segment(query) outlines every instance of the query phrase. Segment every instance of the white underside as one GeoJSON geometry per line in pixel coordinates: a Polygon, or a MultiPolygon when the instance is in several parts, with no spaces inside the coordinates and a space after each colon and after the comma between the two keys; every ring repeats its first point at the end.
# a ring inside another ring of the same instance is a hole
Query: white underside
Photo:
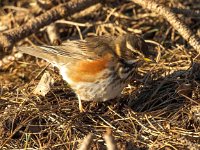
{"type": "MultiPolygon", "coordinates": [[[[115,85],[110,86],[110,83],[114,83],[113,82],[111,77],[109,78],[99,80],[99,83],[89,82],[82,82],[74,83],[68,76],[68,71],[66,66],[64,67],[60,67],[60,73],[65,81],[67,81],[71,88],[77,93],[81,100],[92,101],[104,101],[112,99],[118,97],[121,93],[121,92],[126,85],[127,84],[123,84],[116,83],[120,81],[117,81],[113,84],[115,85]]],[[[97,77],[102,75],[98,74],[97,77]]],[[[106,73],[108,71],[107,69],[106,73]]],[[[101,73],[104,74],[104,72],[101,73]]]]}

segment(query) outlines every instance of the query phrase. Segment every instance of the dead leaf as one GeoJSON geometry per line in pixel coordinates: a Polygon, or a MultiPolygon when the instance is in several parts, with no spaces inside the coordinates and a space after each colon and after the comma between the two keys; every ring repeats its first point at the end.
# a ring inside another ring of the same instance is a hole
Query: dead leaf
{"type": "Polygon", "coordinates": [[[54,84],[54,80],[51,76],[49,72],[46,71],[41,78],[38,84],[33,93],[39,95],[45,96],[50,90],[51,86],[54,84]]]}

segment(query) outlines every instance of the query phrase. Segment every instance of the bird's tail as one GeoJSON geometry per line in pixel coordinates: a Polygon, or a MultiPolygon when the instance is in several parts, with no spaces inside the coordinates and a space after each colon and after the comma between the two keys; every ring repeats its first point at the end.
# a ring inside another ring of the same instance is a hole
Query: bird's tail
{"type": "Polygon", "coordinates": [[[17,48],[20,52],[34,56],[45,60],[51,63],[59,63],[60,59],[57,57],[63,57],[59,55],[58,55],[56,50],[54,50],[53,46],[37,46],[33,47],[17,47],[17,48]]]}

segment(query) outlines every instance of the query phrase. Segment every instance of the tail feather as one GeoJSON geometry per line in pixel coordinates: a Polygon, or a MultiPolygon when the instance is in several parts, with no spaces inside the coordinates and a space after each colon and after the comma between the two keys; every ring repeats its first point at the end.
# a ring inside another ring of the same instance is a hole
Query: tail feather
{"type": "MultiPolygon", "coordinates": [[[[42,47],[38,47],[39,46],[35,47],[17,47],[18,50],[23,53],[33,56],[43,59],[51,63],[58,63],[63,61],[63,57],[62,59],[63,56],[59,56],[51,51],[52,50],[47,50],[46,48],[41,46],[42,47]],[[61,58],[58,58],[59,57],[61,58]]],[[[65,59],[66,61],[66,58],[65,59]]]]}

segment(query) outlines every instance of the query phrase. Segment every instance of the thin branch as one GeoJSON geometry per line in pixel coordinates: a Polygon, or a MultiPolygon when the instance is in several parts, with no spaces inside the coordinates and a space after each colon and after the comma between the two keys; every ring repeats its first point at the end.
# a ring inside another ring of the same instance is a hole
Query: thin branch
{"type": "Polygon", "coordinates": [[[107,130],[103,137],[104,137],[105,143],[106,141],[107,150],[117,150],[117,148],[116,143],[112,134],[112,130],[109,128],[107,128],[107,130]]]}
{"type": "Polygon", "coordinates": [[[94,134],[91,133],[87,135],[82,142],[79,149],[77,150],[88,150],[90,147],[94,138],[94,134]]]}

